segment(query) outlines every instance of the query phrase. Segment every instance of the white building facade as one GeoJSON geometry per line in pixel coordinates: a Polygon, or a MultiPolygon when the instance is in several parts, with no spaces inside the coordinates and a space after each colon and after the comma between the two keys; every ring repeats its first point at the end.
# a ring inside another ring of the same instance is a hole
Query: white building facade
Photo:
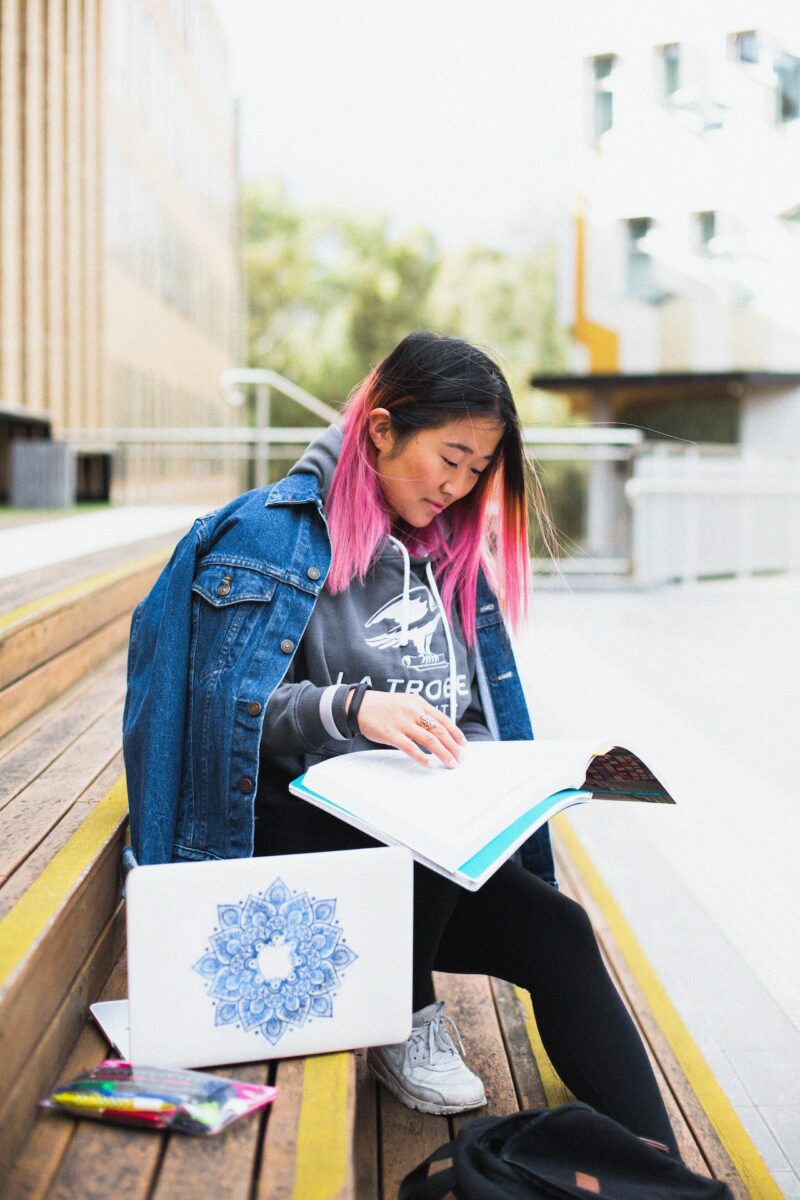
{"type": "Polygon", "coordinates": [[[661,6],[621,0],[612,6],[585,5],[579,52],[564,92],[582,99],[567,108],[573,127],[575,216],[564,240],[561,268],[561,315],[574,329],[574,372],[667,373],[671,372],[796,371],[800,363],[800,6],[791,0],[707,0],[692,4],[677,0],[661,6]]]}

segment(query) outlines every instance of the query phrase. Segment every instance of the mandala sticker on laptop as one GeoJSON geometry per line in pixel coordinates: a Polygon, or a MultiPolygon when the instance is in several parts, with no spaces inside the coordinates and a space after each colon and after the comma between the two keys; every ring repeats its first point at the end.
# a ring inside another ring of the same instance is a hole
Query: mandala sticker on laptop
{"type": "Polygon", "coordinates": [[[314,900],[305,892],[293,892],[278,878],[267,889],[237,904],[218,905],[219,927],[211,934],[206,952],[192,967],[204,978],[210,996],[215,1003],[215,1025],[232,1025],[264,1036],[274,1046],[292,1027],[299,1028],[317,1017],[332,1017],[335,994],[341,985],[344,971],[358,957],[346,943],[335,915],[336,899],[314,900]]]}

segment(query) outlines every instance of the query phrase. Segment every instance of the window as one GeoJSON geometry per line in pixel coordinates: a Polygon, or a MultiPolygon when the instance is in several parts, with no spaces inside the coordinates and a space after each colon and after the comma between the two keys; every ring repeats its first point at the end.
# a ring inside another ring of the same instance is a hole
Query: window
{"type": "Polygon", "coordinates": [[[681,86],[681,78],[680,45],[676,43],[662,46],[660,50],[662,73],[662,97],[668,101],[681,86]]]}
{"type": "Polygon", "coordinates": [[[733,34],[730,41],[731,49],[731,55],[735,60],[743,63],[758,64],[760,59],[760,43],[756,31],[752,30],[733,34]]]}
{"type": "Polygon", "coordinates": [[[642,300],[650,300],[654,293],[652,266],[652,259],[646,244],[646,239],[654,223],[650,217],[638,217],[627,220],[627,267],[626,278],[628,295],[632,298],[642,300]]]}
{"type": "Polygon", "coordinates": [[[713,253],[713,241],[717,233],[717,214],[713,211],[704,211],[696,214],[697,224],[698,246],[701,252],[707,255],[713,253]]]}
{"type": "Polygon", "coordinates": [[[777,79],[776,95],[777,107],[777,119],[779,123],[786,123],[800,118],[800,58],[784,53],[775,56],[774,68],[777,79]]]}
{"type": "Polygon", "coordinates": [[[613,75],[615,60],[615,55],[605,55],[592,58],[593,140],[598,143],[604,134],[612,128],[614,116],[613,111],[613,75]]]}

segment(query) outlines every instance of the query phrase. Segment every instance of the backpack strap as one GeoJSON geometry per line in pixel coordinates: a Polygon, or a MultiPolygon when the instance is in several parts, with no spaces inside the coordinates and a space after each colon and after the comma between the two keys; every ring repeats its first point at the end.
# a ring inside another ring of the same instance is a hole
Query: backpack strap
{"type": "Polygon", "coordinates": [[[431,1164],[443,1159],[452,1158],[455,1142],[452,1141],[438,1148],[404,1178],[399,1189],[398,1200],[443,1200],[447,1193],[454,1190],[457,1181],[455,1170],[453,1166],[428,1177],[428,1171],[431,1164]]]}

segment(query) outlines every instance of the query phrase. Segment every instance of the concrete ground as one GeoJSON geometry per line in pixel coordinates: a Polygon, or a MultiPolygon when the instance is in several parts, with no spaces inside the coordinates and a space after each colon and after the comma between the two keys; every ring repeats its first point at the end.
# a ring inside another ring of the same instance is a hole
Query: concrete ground
{"type": "Polygon", "coordinates": [[[190,528],[194,519],[208,511],[211,505],[194,505],[168,506],[111,506],[84,513],[46,518],[32,510],[28,520],[15,520],[0,528],[0,578],[4,578],[161,534],[190,528]]]}
{"type": "MultiPolygon", "coordinates": [[[[800,913],[800,792],[795,761],[800,721],[800,577],[779,577],[667,587],[643,592],[619,586],[591,590],[541,584],[536,590],[533,621],[518,642],[519,661],[538,737],[609,737],[634,749],[655,769],[678,802],[675,808],[597,803],[572,812],[571,820],[685,1022],[787,1197],[800,1197],[800,960],[797,924],[800,913]]],[[[161,533],[177,537],[213,505],[119,507],[0,528],[0,578],[161,533]]]]}
{"type": "Polygon", "coordinates": [[[796,765],[800,702],[800,578],[778,577],[666,587],[652,591],[539,589],[531,628],[519,642],[519,659],[538,737],[608,736],[642,754],[678,801],[675,809],[601,803],[572,810],[569,818],[620,906],[684,1020],[786,1195],[800,1197],[800,960],[797,922],[800,915],[800,793],[796,765]]]}

